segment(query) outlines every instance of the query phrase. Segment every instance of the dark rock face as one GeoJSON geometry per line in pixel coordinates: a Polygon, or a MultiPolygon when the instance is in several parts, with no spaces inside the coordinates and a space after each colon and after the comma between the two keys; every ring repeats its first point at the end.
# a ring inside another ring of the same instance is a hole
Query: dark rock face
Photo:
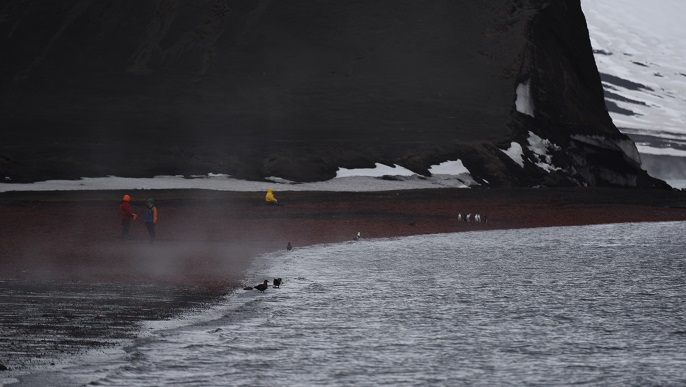
{"type": "Polygon", "coordinates": [[[299,181],[325,180],[334,177],[337,168],[372,167],[375,162],[398,164],[426,176],[431,165],[460,158],[478,182],[494,186],[565,185],[660,185],[642,170],[632,142],[616,130],[607,112],[579,0],[460,1],[300,0],[159,0],[155,1],[113,0],[30,1],[10,0],[0,8],[0,58],[0,83],[0,123],[4,132],[0,147],[0,174],[16,182],[89,176],[227,173],[239,178],[256,179],[273,176],[299,181]],[[536,167],[537,155],[528,148],[529,131],[551,142],[553,172],[536,167]],[[524,146],[522,167],[503,152],[514,141],[524,146]],[[529,115],[516,108],[517,90],[527,84],[529,115]]]}

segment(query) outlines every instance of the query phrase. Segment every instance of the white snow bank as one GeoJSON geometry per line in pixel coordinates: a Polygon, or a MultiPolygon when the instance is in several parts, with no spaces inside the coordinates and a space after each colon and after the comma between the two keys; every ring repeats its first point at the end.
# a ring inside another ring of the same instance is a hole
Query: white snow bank
{"type": "Polygon", "coordinates": [[[531,97],[530,86],[530,81],[519,84],[516,90],[516,98],[515,105],[518,112],[534,117],[534,110],[533,101],[531,97]]]}
{"type": "Polygon", "coordinates": [[[445,184],[456,180],[463,184],[454,185],[455,187],[464,188],[475,185],[479,185],[473,178],[469,170],[464,165],[460,159],[453,161],[447,161],[436,165],[432,165],[429,169],[433,180],[445,184]]]}
{"type": "Polygon", "coordinates": [[[464,174],[470,174],[469,170],[463,165],[462,161],[458,159],[459,160],[453,161],[447,161],[437,165],[433,165],[429,168],[429,172],[433,175],[439,175],[437,174],[447,175],[451,175],[456,176],[464,174]]]}
{"type": "Polygon", "coordinates": [[[181,176],[160,176],[152,178],[127,178],[114,176],[95,178],[83,178],[79,180],[54,180],[24,184],[18,184],[0,183],[0,192],[19,191],[64,191],[87,190],[147,190],[170,189],[199,189],[241,192],[263,192],[268,188],[272,188],[277,191],[317,191],[362,192],[442,188],[466,188],[472,185],[465,182],[463,178],[441,176],[437,177],[409,176],[401,176],[390,180],[377,177],[359,176],[336,178],[328,181],[308,183],[295,183],[276,178],[266,182],[238,180],[225,175],[197,177],[188,179],[181,176]]]}
{"type": "Polygon", "coordinates": [[[336,178],[349,177],[356,176],[379,177],[387,175],[392,176],[410,176],[415,175],[415,173],[407,169],[397,165],[397,164],[392,167],[379,163],[375,163],[375,168],[365,168],[353,169],[339,168],[336,174],[336,178]]]}
{"type": "Polygon", "coordinates": [[[379,163],[373,168],[351,169],[339,168],[336,178],[327,181],[306,183],[300,183],[273,176],[261,181],[249,181],[232,178],[230,175],[210,173],[206,175],[196,175],[189,178],[182,176],[159,176],[151,178],[130,178],[113,176],[93,178],[82,178],[78,180],[53,180],[24,184],[0,183],[0,192],[19,191],[62,191],[85,190],[147,190],[170,189],[199,189],[242,192],[257,192],[272,188],[278,191],[318,191],[363,192],[439,188],[466,188],[477,184],[459,159],[435,165],[429,170],[437,176],[426,177],[418,175],[407,169],[397,165],[390,167],[379,163]]]}

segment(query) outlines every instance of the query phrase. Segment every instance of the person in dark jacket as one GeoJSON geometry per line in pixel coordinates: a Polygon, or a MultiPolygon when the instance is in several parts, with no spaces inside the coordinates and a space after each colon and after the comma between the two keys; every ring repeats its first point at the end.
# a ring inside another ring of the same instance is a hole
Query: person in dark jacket
{"type": "Polygon", "coordinates": [[[130,205],[130,201],[131,199],[129,195],[125,195],[120,203],[120,212],[122,228],[122,237],[128,237],[131,220],[135,220],[138,216],[132,212],[130,205]]]}
{"type": "Polygon", "coordinates": [[[148,233],[149,233],[150,243],[154,243],[156,234],[155,233],[155,226],[157,221],[158,213],[155,204],[154,199],[151,198],[147,200],[146,219],[145,223],[148,233]]]}

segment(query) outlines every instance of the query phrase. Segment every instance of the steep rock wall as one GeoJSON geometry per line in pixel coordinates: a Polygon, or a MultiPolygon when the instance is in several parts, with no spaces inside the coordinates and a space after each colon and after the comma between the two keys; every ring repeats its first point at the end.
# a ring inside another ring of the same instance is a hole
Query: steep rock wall
{"type": "Polygon", "coordinates": [[[335,176],[337,168],[371,167],[376,162],[403,166],[426,176],[431,165],[460,158],[480,184],[495,186],[566,185],[655,185],[630,153],[632,143],[615,129],[607,113],[579,0],[450,1],[227,0],[75,0],[55,2],[40,0],[11,0],[0,8],[0,57],[9,59],[0,61],[0,123],[5,137],[0,145],[0,174],[17,181],[111,175],[129,176],[222,173],[253,180],[273,176],[299,181],[325,180],[335,176]],[[552,143],[546,156],[531,150],[531,133],[552,143]],[[504,152],[514,141],[522,145],[524,165],[517,164],[504,152]],[[541,167],[543,159],[554,168],[541,167]]]}

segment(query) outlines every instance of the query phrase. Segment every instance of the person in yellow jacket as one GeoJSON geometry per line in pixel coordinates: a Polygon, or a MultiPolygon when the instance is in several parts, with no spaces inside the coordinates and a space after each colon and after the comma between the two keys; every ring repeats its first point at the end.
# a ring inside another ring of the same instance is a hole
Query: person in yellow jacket
{"type": "Polygon", "coordinates": [[[151,198],[147,200],[147,204],[148,208],[146,210],[146,223],[145,223],[148,233],[149,233],[150,243],[154,243],[155,239],[155,227],[157,220],[158,216],[157,209],[155,205],[154,199],[151,198]]]}
{"type": "Polygon", "coordinates": [[[272,188],[268,188],[265,199],[267,205],[279,205],[279,203],[277,199],[275,197],[272,188]]]}

